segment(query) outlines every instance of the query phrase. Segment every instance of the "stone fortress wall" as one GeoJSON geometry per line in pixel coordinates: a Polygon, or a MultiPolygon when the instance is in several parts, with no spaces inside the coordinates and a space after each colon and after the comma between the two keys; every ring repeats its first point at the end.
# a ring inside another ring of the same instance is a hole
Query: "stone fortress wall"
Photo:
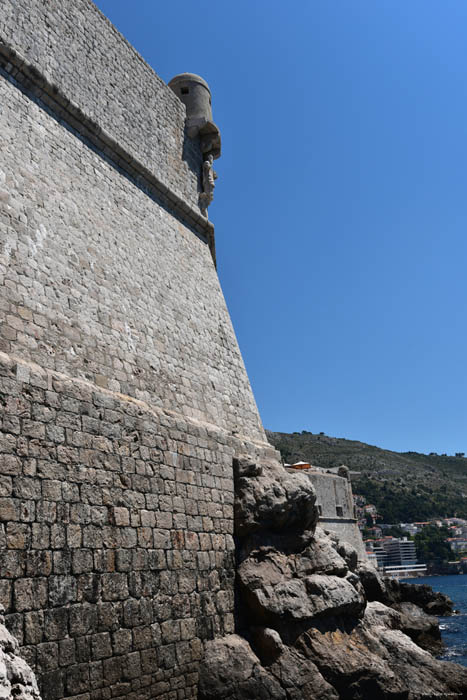
{"type": "Polygon", "coordinates": [[[213,264],[213,227],[198,209],[203,157],[198,140],[185,136],[185,107],[89,0],[3,0],[0,21],[0,125],[2,144],[0,187],[0,602],[5,606],[7,625],[21,643],[22,654],[38,673],[43,699],[161,698],[167,700],[196,697],[197,671],[204,640],[233,631],[233,456],[245,453],[259,458],[274,454],[266,440],[213,264]]]}
{"type": "MultiPolygon", "coordinates": [[[[319,514],[319,524],[325,529],[336,534],[338,538],[352,545],[357,551],[361,560],[366,561],[366,553],[355,512],[350,476],[347,467],[341,467],[336,471],[313,467],[301,470],[310,480],[316,490],[316,502],[319,514]]],[[[296,469],[288,468],[289,473],[296,473],[296,469]]]]}

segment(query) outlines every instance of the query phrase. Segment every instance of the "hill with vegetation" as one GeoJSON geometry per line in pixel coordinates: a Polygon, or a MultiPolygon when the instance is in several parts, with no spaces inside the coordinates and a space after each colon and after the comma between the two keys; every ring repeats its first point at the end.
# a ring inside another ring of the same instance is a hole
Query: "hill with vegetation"
{"type": "Polygon", "coordinates": [[[392,523],[422,521],[437,517],[454,517],[467,518],[467,459],[462,452],[453,456],[412,452],[398,453],[361,442],[328,436],[323,433],[316,434],[306,431],[291,433],[267,432],[268,439],[281,453],[284,462],[308,461],[317,466],[326,468],[347,465],[352,472],[352,481],[354,493],[364,495],[369,503],[373,503],[382,517],[382,522],[392,523]]]}

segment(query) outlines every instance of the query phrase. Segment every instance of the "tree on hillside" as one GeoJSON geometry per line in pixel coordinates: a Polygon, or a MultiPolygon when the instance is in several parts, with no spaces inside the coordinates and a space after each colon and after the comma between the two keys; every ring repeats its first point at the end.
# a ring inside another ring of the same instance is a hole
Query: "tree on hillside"
{"type": "Polygon", "coordinates": [[[415,535],[415,541],[418,560],[424,563],[449,561],[451,557],[451,548],[446,540],[449,535],[448,527],[443,527],[439,528],[434,525],[428,525],[415,535]]]}

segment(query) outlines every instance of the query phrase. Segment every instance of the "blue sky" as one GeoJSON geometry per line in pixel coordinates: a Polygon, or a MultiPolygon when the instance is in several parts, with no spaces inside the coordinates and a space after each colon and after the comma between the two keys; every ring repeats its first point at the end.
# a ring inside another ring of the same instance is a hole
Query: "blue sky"
{"type": "Polygon", "coordinates": [[[392,449],[442,453],[467,452],[467,329],[466,322],[467,196],[467,53],[465,49],[467,3],[456,0],[261,0],[211,1],[98,0],[97,4],[165,81],[182,71],[200,73],[212,87],[214,116],[223,137],[223,156],[215,163],[219,178],[209,216],[215,224],[219,275],[264,425],[278,431],[306,430],[355,439],[392,449]]]}

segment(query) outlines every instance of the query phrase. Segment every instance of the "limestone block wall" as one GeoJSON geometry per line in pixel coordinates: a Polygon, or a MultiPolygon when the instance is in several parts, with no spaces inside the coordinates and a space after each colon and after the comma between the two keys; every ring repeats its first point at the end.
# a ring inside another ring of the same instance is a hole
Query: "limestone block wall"
{"type": "Polygon", "coordinates": [[[303,471],[308,476],[316,491],[317,499],[317,504],[320,510],[319,522],[322,527],[334,533],[341,539],[351,544],[357,551],[361,559],[366,559],[365,549],[355,516],[351,482],[346,478],[335,474],[311,470],[303,471]]]}
{"type": "Polygon", "coordinates": [[[0,83],[0,102],[2,106],[2,161],[0,165],[0,211],[2,234],[0,241],[0,351],[18,353],[44,367],[91,380],[104,387],[264,441],[264,433],[207,244],[176,217],[57,118],[38,99],[31,99],[5,73],[0,83]]]}
{"type": "Polygon", "coordinates": [[[0,602],[6,607],[6,623],[21,644],[21,651],[38,674],[43,700],[101,700],[113,698],[176,700],[196,697],[198,664],[204,640],[233,631],[233,456],[245,453],[260,459],[275,452],[268,446],[212,260],[212,225],[196,213],[201,156],[199,146],[184,137],[184,107],[88,0],[5,0],[0,18],[0,130],[2,141],[0,165],[0,602]]]}
{"type": "Polygon", "coordinates": [[[227,435],[157,411],[142,402],[116,395],[83,380],[74,380],[0,354],[1,437],[0,446],[0,603],[6,607],[6,624],[21,644],[22,654],[38,674],[44,700],[67,697],[92,698],[127,697],[135,699],[196,697],[197,661],[202,654],[202,640],[233,631],[233,594],[234,558],[232,533],[233,501],[232,456],[239,446],[227,435]]]}
{"type": "Polygon", "coordinates": [[[321,507],[321,516],[329,518],[343,517],[348,518],[355,519],[355,515],[354,508],[351,485],[347,479],[338,475],[310,469],[304,471],[315,487],[317,494],[317,502],[321,507]],[[338,513],[337,507],[341,509],[338,513]]]}
{"type": "Polygon", "coordinates": [[[188,203],[198,209],[199,171],[198,165],[199,151],[197,144],[184,139],[185,108],[180,101],[90,0],[40,0],[2,0],[0,19],[0,45],[10,47],[33,66],[41,77],[53,85],[57,93],[66,96],[62,103],[76,106],[80,111],[79,117],[87,116],[139,161],[188,203]]]}

